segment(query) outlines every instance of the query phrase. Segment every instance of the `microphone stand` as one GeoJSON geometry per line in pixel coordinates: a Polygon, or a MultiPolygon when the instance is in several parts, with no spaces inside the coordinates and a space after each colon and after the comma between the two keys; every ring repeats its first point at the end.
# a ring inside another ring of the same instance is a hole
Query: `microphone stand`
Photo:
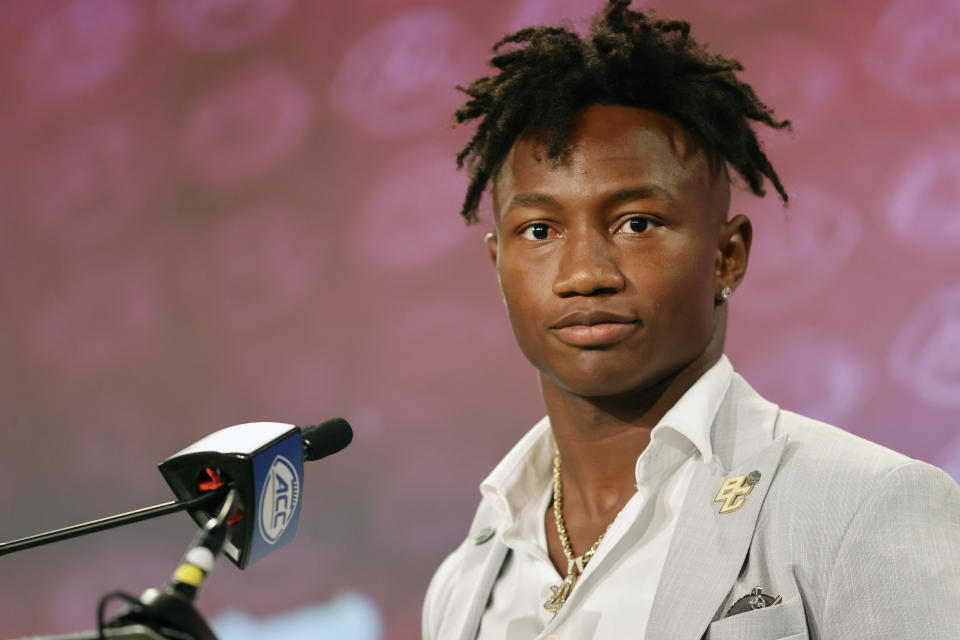
{"type": "Polygon", "coordinates": [[[214,491],[206,492],[189,499],[180,501],[172,501],[119,514],[26,537],[0,544],[0,556],[15,552],[116,527],[202,506],[224,496],[227,490],[222,487],[214,491]]]}
{"type": "Polygon", "coordinates": [[[201,505],[227,494],[216,516],[210,518],[191,543],[180,565],[163,589],[147,589],[139,599],[122,592],[109,592],[99,601],[97,617],[98,631],[55,636],[33,637],[28,640],[219,640],[192,603],[223,548],[232,516],[240,499],[236,489],[225,486],[189,500],[162,504],[10,542],[0,547],[0,553],[6,553],[150,518],[201,505]],[[104,620],[106,604],[113,599],[123,599],[129,604],[108,622],[104,620]]]}
{"type": "Polygon", "coordinates": [[[238,503],[238,492],[231,487],[216,516],[210,518],[191,543],[180,565],[162,590],[150,589],[144,592],[139,601],[133,601],[108,624],[104,624],[103,613],[109,594],[101,602],[98,614],[98,632],[102,635],[107,627],[122,627],[137,624],[145,625],[165,638],[180,640],[217,640],[216,636],[191,603],[204,582],[224,544],[230,519],[233,515],[238,503]]]}

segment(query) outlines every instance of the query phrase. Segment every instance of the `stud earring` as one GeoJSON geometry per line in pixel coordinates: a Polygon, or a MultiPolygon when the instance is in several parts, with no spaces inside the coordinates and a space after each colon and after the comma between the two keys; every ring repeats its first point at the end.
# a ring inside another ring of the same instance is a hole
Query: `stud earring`
{"type": "Polygon", "coordinates": [[[732,294],[732,289],[729,287],[725,287],[720,291],[720,296],[723,301],[726,301],[732,294]]]}

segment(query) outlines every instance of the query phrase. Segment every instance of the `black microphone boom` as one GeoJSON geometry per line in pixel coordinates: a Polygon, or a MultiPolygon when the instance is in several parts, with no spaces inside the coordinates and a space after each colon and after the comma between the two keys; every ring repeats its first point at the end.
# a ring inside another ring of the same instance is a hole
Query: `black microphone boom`
{"type": "Polygon", "coordinates": [[[200,508],[224,496],[226,491],[221,489],[198,495],[186,500],[176,500],[119,514],[26,537],[0,544],[0,556],[19,551],[97,532],[185,510],[200,508]]]}

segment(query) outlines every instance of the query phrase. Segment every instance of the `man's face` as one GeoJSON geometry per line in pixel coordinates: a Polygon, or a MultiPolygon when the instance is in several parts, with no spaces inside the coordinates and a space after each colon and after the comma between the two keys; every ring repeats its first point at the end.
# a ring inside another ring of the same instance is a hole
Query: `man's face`
{"type": "Polygon", "coordinates": [[[487,238],[513,329],[522,352],[543,375],[563,391],[589,397],[620,395],[645,390],[701,358],[710,343],[722,342],[722,318],[715,304],[724,260],[725,220],[730,188],[724,171],[712,171],[706,155],[675,120],[652,111],[626,107],[594,105],[581,111],[574,123],[569,156],[557,167],[528,136],[518,139],[493,184],[496,232],[487,238]]]}

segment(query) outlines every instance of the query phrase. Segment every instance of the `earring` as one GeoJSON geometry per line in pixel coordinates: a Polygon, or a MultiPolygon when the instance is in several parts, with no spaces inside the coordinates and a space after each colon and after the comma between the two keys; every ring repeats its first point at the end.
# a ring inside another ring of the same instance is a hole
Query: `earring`
{"type": "Polygon", "coordinates": [[[729,287],[725,287],[721,290],[720,294],[720,298],[724,301],[726,301],[732,294],[732,289],[729,287]]]}

